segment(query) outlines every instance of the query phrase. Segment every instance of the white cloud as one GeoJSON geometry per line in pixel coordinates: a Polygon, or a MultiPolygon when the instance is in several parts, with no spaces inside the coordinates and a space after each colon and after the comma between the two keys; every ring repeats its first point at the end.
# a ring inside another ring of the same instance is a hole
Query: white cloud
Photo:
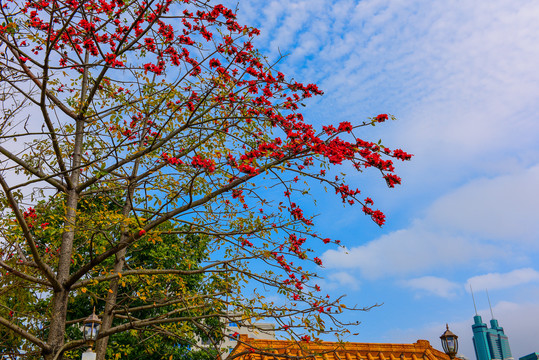
{"type": "Polygon", "coordinates": [[[535,188],[539,181],[539,165],[531,168],[490,179],[476,179],[445,195],[433,203],[425,212],[425,216],[413,222],[409,227],[386,234],[366,244],[348,249],[328,250],[323,255],[324,264],[329,268],[358,268],[362,276],[372,279],[387,276],[406,276],[410,274],[420,274],[437,269],[441,266],[449,268],[465,265],[487,270],[495,266],[499,262],[516,261],[531,262],[530,257],[538,252],[539,228],[537,217],[539,206],[535,188]]]}
{"type": "Polygon", "coordinates": [[[521,269],[517,269],[506,273],[490,273],[472,277],[467,280],[466,289],[470,289],[470,285],[475,289],[486,289],[490,290],[505,289],[524,284],[535,282],[539,282],[539,272],[531,268],[525,268],[521,269]]]}
{"type": "Polygon", "coordinates": [[[357,290],[359,287],[359,281],[353,276],[346,272],[338,272],[328,275],[328,280],[338,284],[339,287],[346,287],[353,290],[357,290]]]}
{"type": "Polygon", "coordinates": [[[444,230],[451,229],[455,232],[463,232],[484,238],[515,241],[520,241],[531,245],[536,244],[539,239],[539,223],[538,219],[539,209],[539,195],[537,188],[539,181],[539,165],[527,169],[490,179],[483,178],[474,180],[454,191],[436,200],[428,211],[427,220],[430,224],[444,230]]]}
{"type": "Polygon", "coordinates": [[[345,271],[340,271],[331,273],[325,276],[325,278],[318,281],[318,285],[324,290],[346,289],[349,290],[359,290],[360,283],[358,279],[345,271]]]}
{"type": "Polygon", "coordinates": [[[417,221],[410,228],[393,232],[383,236],[362,246],[354,247],[349,249],[329,250],[322,255],[323,264],[328,268],[354,268],[359,269],[362,276],[371,279],[389,276],[406,276],[410,274],[419,274],[442,266],[453,267],[472,261],[487,261],[493,257],[507,256],[506,250],[487,243],[483,243],[460,237],[431,231],[426,229],[423,222],[417,221]]]}
{"type": "Polygon", "coordinates": [[[410,288],[419,292],[420,295],[424,294],[428,294],[437,296],[445,298],[451,298],[456,295],[457,291],[461,289],[461,285],[443,278],[432,276],[422,276],[424,277],[415,278],[407,280],[402,281],[401,284],[406,287],[410,288]]]}

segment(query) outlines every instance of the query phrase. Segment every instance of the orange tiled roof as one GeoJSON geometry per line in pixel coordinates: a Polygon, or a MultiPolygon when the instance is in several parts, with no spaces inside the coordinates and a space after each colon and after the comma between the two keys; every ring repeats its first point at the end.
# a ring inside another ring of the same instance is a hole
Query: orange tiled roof
{"type": "Polygon", "coordinates": [[[320,342],[300,343],[289,340],[265,340],[249,338],[245,335],[240,335],[238,344],[229,355],[229,359],[236,358],[235,360],[294,360],[298,358],[307,358],[311,360],[449,360],[449,356],[444,353],[433,348],[427,340],[419,340],[412,344],[370,343],[336,342],[320,342]]]}

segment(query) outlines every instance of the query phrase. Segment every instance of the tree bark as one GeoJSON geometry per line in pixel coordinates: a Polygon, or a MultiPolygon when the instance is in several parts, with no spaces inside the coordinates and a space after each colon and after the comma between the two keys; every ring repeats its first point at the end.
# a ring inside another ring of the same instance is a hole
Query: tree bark
{"type": "MultiPolygon", "coordinates": [[[[110,281],[110,287],[105,306],[105,308],[102,320],[101,331],[107,330],[111,328],[114,317],[113,311],[116,304],[117,296],[118,292],[119,278],[116,278],[110,281]]],[[[96,360],[104,360],[109,337],[108,336],[100,339],[96,342],[96,352],[97,356],[96,360]]],[[[123,249],[117,254],[116,259],[114,266],[114,272],[118,273],[122,271],[125,263],[125,257],[126,249],[123,249]]]]}
{"type": "Polygon", "coordinates": [[[58,354],[64,344],[65,327],[66,322],[69,293],[70,289],[66,285],[70,272],[77,217],[77,207],[79,195],[75,189],[78,185],[80,178],[79,169],[81,162],[84,131],[84,123],[82,119],[79,119],[76,124],[76,131],[73,152],[73,158],[71,172],[71,184],[73,188],[69,190],[67,195],[64,233],[62,235],[62,243],[60,248],[57,275],[56,277],[62,288],[54,292],[52,311],[53,311],[47,343],[52,346],[53,350],[52,354],[44,354],[45,360],[62,360],[63,356],[58,354]]]}

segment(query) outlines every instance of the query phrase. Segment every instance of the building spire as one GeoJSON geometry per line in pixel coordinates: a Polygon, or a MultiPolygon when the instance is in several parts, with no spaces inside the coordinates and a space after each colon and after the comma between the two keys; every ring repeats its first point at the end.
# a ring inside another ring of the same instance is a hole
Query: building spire
{"type": "Polygon", "coordinates": [[[493,313],[490,300],[488,292],[488,289],[485,289],[486,291],[488,301],[491,314],[491,318],[494,319],[493,313]]]}
{"type": "Polygon", "coordinates": [[[474,306],[475,312],[476,317],[478,314],[476,305],[474,297],[473,290],[470,282],[470,289],[471,293],[474,306]]]}

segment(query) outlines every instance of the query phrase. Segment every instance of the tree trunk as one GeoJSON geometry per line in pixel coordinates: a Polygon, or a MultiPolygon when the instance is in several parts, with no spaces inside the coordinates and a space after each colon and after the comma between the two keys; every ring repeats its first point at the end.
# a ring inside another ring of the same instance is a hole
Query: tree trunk
{"type": "MultiPolygon", "coordinates": [[[[105,306],[101,327],[101,331],[107,330],[111,328],[113,319],[114,317],[112,312],[116,304],[119,282],[119,278],[114,278],[110,283],[110,290],[108,294],[105,306]]],[[[96,360],[104,360],[109,337],[106,337],[101,339],[96,342],[96,350],[97,356],[96,360]]],[[[125,257],[126,249],[122,249],[117,255],[114,267],[114,273],[120,273],[123,269],[125,262],[125,257]]]]}
{"type": "Polygon", "coordinates": [[[79,195],[75,190],[79,183],[80,176],[79,169],[81,162],[81,158],[84,130],[84,123],[81,119],[76,122],[76,131],[73,152],[72,168],[70,177],[71,183],[71,188],[68,192],[67,196],[64,229],[59,255],[57,275],[56,277],[62,288],[54,293],[52,311],[53,311],[47,343],[53,347],[53,353],[45,355],[45,360],[53,359],[62,360],[63,356],[57,354],[64,344],[68,302],[70,289],[65,287],[66,281],[69,279],[77,219],[77,207],[79,199],[79,195]]]}
{"type": "MultiPolygon", "coordinates": [[[[44,354],[44,360],[53,360],[64,344],[64,338],[66,317],[69,293],[68,291],[63,290],[59,292],[55,292],[54,296],[52,312],[53,312],[49,335],[47,341],[53,348],[53,352],[48,354],[44,354]]],[[[61,360],[61,356],[56,359],[61,360]]]]}

